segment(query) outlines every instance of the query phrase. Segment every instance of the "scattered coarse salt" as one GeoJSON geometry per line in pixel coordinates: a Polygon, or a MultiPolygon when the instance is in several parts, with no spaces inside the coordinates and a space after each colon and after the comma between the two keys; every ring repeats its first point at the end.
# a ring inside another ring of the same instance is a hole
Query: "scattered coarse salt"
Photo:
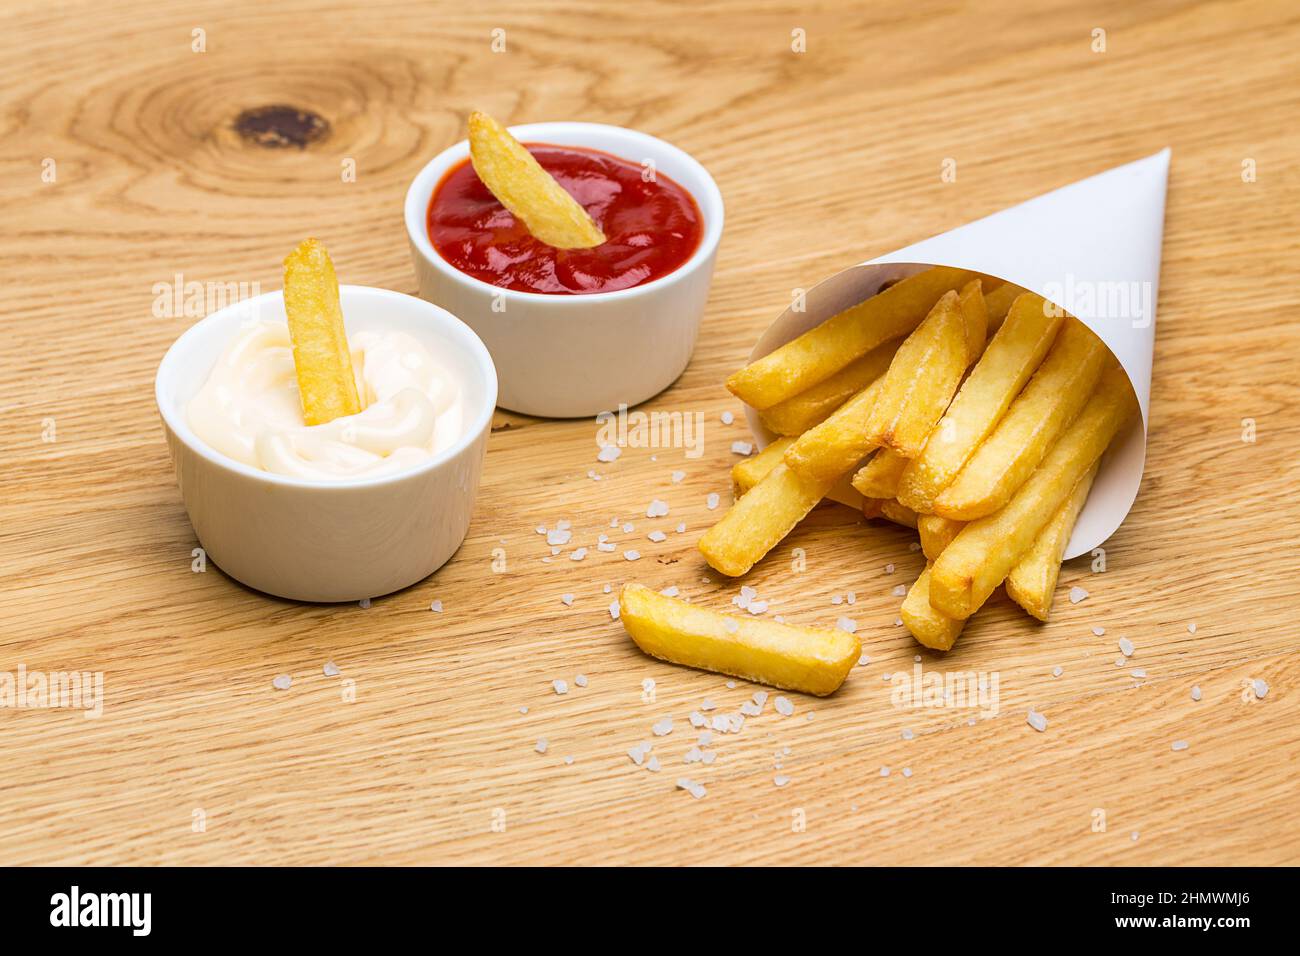
{"type": "Polygon", "coordinates": [[[694,799],[702,799],[706,794],[705,787],[701,784],[695,782],[688,778],[679,778],[676,782],[677,788],[688,791],[694,799]]]}
{"type": "Polygon", "coordinates": [[[621,610],[619,602],[616,600],[610,604],[608,609],[611,619],[618,620],[620,616],[621,610]]]}
{"type": "Polygon", "coordinates": [[[706,508],[709,510],[716,510],[719,504],[720,499],[718,493],[709,493],[706,498],[706,508]]]}
{"type": "Polygon", "coordinates": [[[1176,752],[1187,750],[1190,746],[1188,741],[1184,740],[1177,740],[1172,743],[1171,749],[1176,752]]]}
{"type": "Polygon", "coordinates": [[[519,708],[519,713],[522,715],[526,715],[529,711],[528,706],[524,705],[519,708]]]}
{"type": "Polygon", "coordinates": [[[652,726],[652,732],[657,736],[664,736],[671,733],[673,729],[673,722],[670,716],[665,716],[652,726]]]}
{"type": "Polygon", "coordinates": [[[552,682],[554,693],[558,695],[564,695],[568,693],[568,687],[567,682],[562,679],[556,679],[552,682]]]}
{"type": "Polygon", "coordinates": [[[675,584],[666,588],[662,589],[660,593],[665,596],[672,597],[677,597],[680,593],[679,589],[675,584]]]}
{"type": "Polygon", "coordinates": [[[912,740],[915,736],[914,732],[910,729],[905,729],[901,731],[901,736],[903,740],[912,740]]]}
{"type": "Polygon", "coordinates": [[[753,450],[752,443],[745,441],[734,441],[731,446],[731,451],[735,454],[743,456],[747,456],[751,454],[753,450]]]}
{"type": "Polygon", "coordinates": [[[437,613],[443,613],[443,603],[441,599],[431,601],[430,607],[430,611],[437,613]]]}
{"type": "Polygon", "coordinates": [[[569,543],[572,537],[572,532],[567,529],[556,528],[548,532],[546,536],[547,544],[554,546],[561,546],[569,543]]]}
{"type": "Polygon", "coordinates": [[[1027,721],[1029,725],[1039,732],[1044,732],[1048,726],[1048,721],[1045,715],[1030,709],[1027,715],[1027,721]]]}
{"type": "Polygon", "coordinates": [[[1059,678],[1063,673],[1063,668],[1060,666],[1055,666],[1052,672],[1053,676],[1059,678]]]}
{"type": "Polygon", "coordinates": [[[899,597],[907,595],[907,587],[904,585],[897,585],[891,591],[891,595],[899,597]]]}
{"type": "Polygon", "coordinates": [[[615,445],[605,445],[600,448],[597,457],[598,461],[608,463],[616,461],[622,453],[621,448],[615,445]]]}
{"type": "Polygon", "coordinates": [[[895,571],[895,565],[892,563],[888,563],[885,567],[885,574],[893,574],[895,571]]]}
{"type": "Polygon", "coordinates": [[[783,696],[777,696],[774,702],[774,706],[777,712],[783,716],[791,716],[795,710],[794,704],[787,698],[783,696]]]}
{"type": "Polygon", "coordinates": [[[702,747],[710,745],[713,740],[713,732],[707,730],[700,733],[697,738],[697,744],[702,747]]]}
{"type": "Polygon", "coordinates": [[[674,485],[682,482],[686,475],[685,471],[676,470],[671,473],[671,480],[674,485]]]}
{"type": "Polygon", "coordinates": [[[602,476],[593,470],[589,469],[587,475],[591,480],[596,481],[600,481],[602,476]]]}
{"type": "Polygon", "coordinates": [[[1191,690],[1190,696],[1193,701],[1199,702],[1202,698],[1202,692],[1199,685],[1194,685],[1191,690]]]}
{"type": "Polygon", "coordinates": [[[556,529],[561,530],[570,530],[572,527],[572,522],[567,519],[562,519],[556,522],[556,529]]]}
{"type": "Polygon", "coordinates": [[[1131,657],[1134,653],[1134,646],[1130,640],[1126,637],[1121,637],[1118,642],[1118,646],[1125,657],[1131,657]]]}
{"type": "Polygon", "coordinates": [[[661,765],[659,759],[655,756],[651,756],[645,766],[646,770],[650,772],[659,772],[661,769],[661,765]]]}
{"type": "Polygon", "coordinates": [[[853,619],[841,615],[836,622],[836,627],[841,630],[851,634],[855,633],[857,629],[857,622],[853,619]]]}
{"type": "Polygon", "coordinates": [[[650,753],[650,749],[655,744],[637,744],[636,746],[627,748],[627,754],[638,767],[645,762],[646,754],[650,753]]]}
{"type": "Polygon", "coordinates": [[[1121,656],[1115,659],[1115,667],[1122,667],[1126,665],[1128,661],[1127,657],[1121,656]]]}
{"type": "Polygon", "coordinates": [[[725,425],[731,425],[734,420],[734,414],[728,410],[721,413],[720,420],[725,425]]]}
{"type": "Polygon", "coordinates": [[[607,583],[603,585],[603,594],[607,594],[611,593],[612,588],[610,584],[607,583]]]}
{"type": "Polygon", "coordinates": [[[856,593],[852,591],[848,591],[845,597],[846,603],[853,606],[856,602],[856,593]]]}
{"type": "Polygon", "coordinates": [[[657,530],[650,532],[647,536],[648,540],[656,543],[663,542],[668,537],[664,532],[657,530]]]}
{"type": "Polygon", "coordinates": [[[905,767],[902,771],[904,777],[909,778],[912,776],[912,771],[910,767],[905,767]]]}
{"type": "Polygon", "coordinates": [[[900,618],[896,618],[894,622],[894,626],[898,627],[903,625],[904,621],[900,618]]]}
{"type": "Polygon", "coordinates": [[[890,774],[890,768],[887,766],[882,766],[880,770],[880,777],[888,777],[890,774]]]}
{"type": "Polygon", "coordinates": [[[574,595],[571,593],[566,593],[561,595],[560,599],[563,604],[569,607],[572,607],[574,600],[574,595]]]}
{"type": "Polygon", "coordinates": [[[676,533],[681,534],[686,532],[687,527],[685,522],[680,522],[675,529],[676,533]]]}
{"type": "Polygon", "coordinates": [[[716,758],[716,754],[710,751],[704,753],[702,762],[706,765],[712,764],[716,758]]]}
{"type": "Polygon", "coordinates": [[[340,670],[334,662],[329,661],[322,668],[324,676],[329,677],[337,676],[340,674],[340,670]]]}
{"type": "Polygon", "coordinates": [[[629,522],[622,525],[622,531],[628,534],[632,533],[635,529],[632,523],[629,522]]]}
{"type": "Polygon", "coordinates": [[[1069,595],[1069,599],[1072,604],[1077,604],[1089,597],[1089,593],[1081,587],[1077,586],[1073,586],[1070,590],[1069,595]]]}
{"type": "Polygon", "coordinates": [[[276,676],[272,682],[274,688],[278,690],[286,690],[290,688],[292,681],[291,676],[282,674],[276,676]]]}
{"type": "Polygon", "coordinates": [[[769,602],[765,601],[752,601],[749,605],[747,609],[752,615],[760,615],[766,612],[769,606],[769,602]]]}
{"type": "Polygon", "coordinates": [[[1104,636],[1105,632],[1105,628],[1101,626],[1094,626],[1092,629],[1092,633],[1096,636],[1104,636]]]}
{"type": "Polygon", "coordinates": [[[703,751],[697,746],[693,746],[683,755],[683,762],[688,763],[698,763],[703,761],[703,751]]]}
{"type": "Polygon", "coordinates": [[[371,598],[364,598],[359,601],[359,607],[363,609],[369,609],[371,606],[371,598]]]}
{"type": "Polygon", "coordinates": [[[1137,668],[1131,671],[1131,676],[1136,679],[1143,679],[1147,677],[1147,671],[1143,668],[1137,668]]]}
{"type": "Polygon", "coordinates": [[[639,551],[635,549],[631,549],[624,551],[623,555],[626,560],[631,561],[638,560],[641,556],[639,551]]]}
{"type": "Polygon", "coordinates": [[[538,534],[543,535],[547,533],[548,529],[543,525],[540,525],[535,529],[538,534]]]}
{"type": "Polygon", "coordinates": [[[616,545],[608,540],[608,536],[603,534],[598,537],[597,549],[602,552],[612,552],[616,550],[616,545]]]}
{"type": "Polygon", "coordinates": [[[892,678],[892,674],[888,672],[882,673],[882,678],[885,682],[889,682],[892,678]]]}
{"type": "Polygon", "coordinates": [[[1197,630],[1197,625],[1194,621],[1187,624],[1187,631],[1191,634],[1195,634],[1197,630]]]}
{"type": "Polygon", "coordinates": [[[922,659],[921,655],[917,654],[913,657],[914,662],[919,663],[923,660],[922,659]]]}
{"type": "Polygon", "coordinates": [[[916,552],[921,550],[921,546],[919,542],[915,541],[909,543],[909,551],[916,552]]]}
{"type": "Polygon", "coordinates": [[[669,514],[669,507],[668,503],[659,499],[653,499],[646,512],[646,517],[649,518],[661,517],[669,514]]]}
{"type": "Polygon", "coordinates": [[[832,596],[831,601],[832,605],[836,605],[837,606],[843,603],[843,595],[836,594],[832,596]]]}
{"type": "Polygon", "coordinates": [[[571,553],[570,558],[571,561],[582,561],[586,556],[589,550],[585,547],[580,547],[571,553]]]}
{"type": "Polygon", "coordinates": [[[700,710],[705,712],[715,710],[717,706],[715,702],[708,698],[705,698],[700,705],[700,710]]]}
{"type": "Polygon", "coordinates": [[[1257,678],[1252,681],[1253,691],[1257,699],[1264,699],[1269,691],[1269,686],[1265,680],[1257,678]]]}
{"type": "Polygon", "coordinates": [[[549,745],[547,739],[543,738],[539,738],[535,746],[535,751],[540,754],[546,754],[549,745]]]}
{"type": "Polygon", "coordinates": [[[575,685],[581,688],[586,688],[588,685],[588,678],[583,674],[577,674],[574,680],[575,685]]]}
{"type": "Polygon", "coordinates": [[[862,653],[858,659],[857,666],[865,666],[870,663],[870,658],[866,653],[862,653]]]}
{"type": "Polygon", "coordinates": [[[775,786],[782,787],[789,783],[790,779],[789,777],[783,774],[776,774],[773,781],[775,786]]]}

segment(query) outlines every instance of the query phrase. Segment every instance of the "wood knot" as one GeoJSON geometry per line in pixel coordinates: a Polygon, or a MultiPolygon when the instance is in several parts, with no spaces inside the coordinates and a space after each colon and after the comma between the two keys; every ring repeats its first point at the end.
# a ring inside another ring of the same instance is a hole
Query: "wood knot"
{"type": "Polygon", "coordinates": [[[235,120],[234,129],[245,141],[266,148],[283,148],[294,147],[305,149],[308,145],[323,139],[329,134],[330,128],[328,121],[316,113],[284,105],[269,105],[242,111],[235,120]]]}

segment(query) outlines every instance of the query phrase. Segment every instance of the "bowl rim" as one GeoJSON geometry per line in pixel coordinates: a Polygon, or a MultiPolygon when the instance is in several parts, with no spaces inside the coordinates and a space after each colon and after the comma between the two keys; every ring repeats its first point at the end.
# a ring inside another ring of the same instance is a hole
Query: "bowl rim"
{"type": "MultiPolygon", "coordinates": [[[[459,270],[438,253],[429,237],[426,224],[428,208],[434,192],[449,168],[469,155],[468,140],[462,139],[448,146],[426,163],[410,181],[404,203],[404,217],[409,241],[425,260],[445,276],[494,295],[502,294],[507,301],[586,302],[605,302],[629,299],[649,294],[696,271],[714,256],[721,239],[725,216],[725,209],[720,189],[706,167],[682,148],[645,132],[617,125],[579,121],[549,121],[508,126],[508,130],[518,139],[535,141],[537,137],[561,137],[573,129],[610,136],[611,143],[580,147],[602,150],[627,160],[618,148],[639,140],[671,154],[698,175],[704,185],[702,196],[673,177],[696,203],[704,220],[704,233],[692,255],[676,269],[645,283],[625,289],[606,292],[563,294],[532,292],[496,286],[459,270]]],[[[555,141],[552,146],[578,145],[555,141]]]]}
{"type": "Polygon", "coordinates": [[[375,296],[381,299],[418,303],[441,329],[458,338],[477,359],[477,372],[483,379],[485,399],[458,439],[446,448],[412,467],[391,474],[353,478],[299,478],[261,470],[236,460],[209,446],[190,429],[183,408],[177,409],[163,394],[163,377],[197,339],[201,328],[230,320],[230,314],[270,300],[283,300],[283,289],[266,292],[228,305],[198,320],[178,336],[162,357],[155,375],[155,401],[166,428],[182,443],[212,464],[254,480],[273,485],[318,490],[342,490],[379,487],[400,483],[433,471],[464,454],[490,426],[496,406],[498,382],[495,366],[486,347],[476,333],[464,322],[442,307],[416,296],[377,287],[342,284],[339,297],[344,301],[350,295],[375,296]]]}

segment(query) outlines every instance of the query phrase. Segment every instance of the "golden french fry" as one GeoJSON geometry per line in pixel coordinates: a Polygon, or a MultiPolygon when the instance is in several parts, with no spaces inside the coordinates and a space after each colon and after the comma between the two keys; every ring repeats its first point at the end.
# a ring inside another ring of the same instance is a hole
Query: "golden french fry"
{"type": "Polygon", "coordinates": [[[687,602],[666,596],[636,583],[627,583],[619,592],[620,621],[641,650],[658,659],[799,692],[825,697],[839,688],[861,655],[860,639],[842,630],[790,625],[751,616],[738,617],[694,606],[687,602]]]}
{"type": "Polygon", "coordinates": [[[738,499],[751,489],[781,461],[785,450],[793,443],[794,439],[787,437],[778,437],[756,454],[742,459],[733,466],[731,471],[733,491],[733,499],[738,499]]]}
{"type": "Polygon", "coordinates": [[[903,506],[893,499],[884,499],[880,505],[881,515],[892,522],[908,528],[916,529],[918,525],[918,515],[913,511],[903,506]]]}
{"type": "Polygon", "coordinates": [[[885,448],[876,452],[868,462],[853,475],[851,485],[865,497],[886,499],[896,497],[900,478],[909,461],[894,450],[885,448]]]}
{"type": "Polygon", "coordinates": [[[985,348],[989,317],[980,279],[972,280],[962,287],[959,295],[960,307],[966,331],[967,351],[967,366],[973,365],[979,358],[985,348]]]}
{"type": "Polygon", "coordinates": [[[825,380],[851,362],[885,342],[911,332],[918,326],[942,295],[957,288],[977,274],[966,270],[936,267],[900,281],[874,296],[834,316],[788,343],[732,374],[726,382],[727,388],[744,402],[759,410],[767,409],[825,380]]]}
{"type": "Polygon", "coordinates": [[[309,237],[284,259],[284,303],[304,418],[306,425],[323,424],[342,416],[358,414],[362,409],[356,386],[341,308],[338,284],[333,265],[327,252],[318,240],[309,237]]]}
{"type": "Polygon", "coordinates": [[[1025,293],[1023,288],[1008,282],[1000,285],[985,294],[985,300],[988,316],[988,334],[992,335],[998,330],[1008,314],[1011,306],[1016,298],[1025,293]]]}
{"type": "Polygon", "coordinates": [[[933,498],[932,511],[945,517],[966,521],[992,514],[1007,502],[1045,456],[1049,448],[1085,404],[1108,362],[1113,364],[1105,345],[1081,323],[1071,317],[1065,324],[1042,364],[987,438],[973,452],[949,485],[933,498]]]}
{"type": "Polygon", "coordinates": [[[935,561],[965,524],[932,514],[923,514],[918,517],[918,530],[923,553],[929,561],[935,561]]]}
{"type": "Polygon", "coordinates": [[[906,458],[914,458],[920,453],[930,433],[950,402],[967,364],[967,337],[958,294],[951,290],[939,300],[926,318],[899,348],[892,361],[865,429],[865,439],[869,444],[892,448],[906,458]]]}
{"type": "Polygon", "coordinates": [[[1117,365],[1106,372],[1087,405],[1047,454],[1038,468],[1000,511],[967,524],[934,562],[930,582],[930,599],[935,608],[949,617],[966,618],[976,611],[1018,562],[1069,495],[1081,477],[1097,462],[1121,427],[1130,419],[1138,406],[1125,373],[1117,365]]]}
{"type": "Polygon", "coordinates": [[[1010,572],[1005,582],[1005,588],[1008,596],[1038,620],[1046,622],[1049,618],[1064,551],[1069,541],[1079,514],[1084,505],[1099,466],[1095,465],[1082,477],[1048,524],[1039,534],[1030,549],[1010,572]]]}
{"type": "Polygon", "coordinates": [[[812,480],[831,482],[853,470],[872,449],[865,436],[865,427],[884,379],[877,379],[830,415],[826,420],[804,433],[785,451],[784,460],[789,467],[805,478],[812,480]]]}
{"type": "Polygon", "coordinates": [[[595,247],[607,241],[604,234],[583,207],[537,161],[527,149],[493,118],[475,110],[468,119],[470,156],[473,167],[479,178],[508,211],[521,221],[531,235],[546,244],[561,249],[595,247]]]}
{"type": "Polygon", "coordinates": [[[955,478],[983,440],[991,433],[1044,358],[1065,321],[1062,315],[1045,315],[1045,300],[1033,294],[1019,296],[1010,314],[963,383],[921,453],[911,461],[898,482],[896,493],[900,502],[918,512],[931,513],[935,499],[955,478]]]}
{"type": "Polygon", "coordinates": [[[764,425],[777,435],[797,436],[823,421],[840,406],[884,374],[902,339],[891,339],[843,368],[825,380],[798,394],[760,412],[759,416],[764,425]]]}
{"type": "Polygon", "coordinates": [[[908,630],[919,643],[932,649],[946,651],[951,649],[966,623],[964,619],[951,618],[934,609],[930,600],[930,581],[931,569],[928,565],[907,593],[900,610],[900,616],[908,630]]]}
{"type": "Polygon", "coordinates": [[[820,482],[806,479],[780,462],[748,492],[731,506],[725,515],[700,538],[698,545],[708,564],[723,574],[734,577],[743,575],[789,533],[826,494],[833,482],[820,482]]]}

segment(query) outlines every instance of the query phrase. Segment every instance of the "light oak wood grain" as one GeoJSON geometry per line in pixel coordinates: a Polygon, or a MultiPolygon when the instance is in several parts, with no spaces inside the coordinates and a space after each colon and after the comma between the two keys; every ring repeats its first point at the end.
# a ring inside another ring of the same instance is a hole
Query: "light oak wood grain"
{"type": "Polygon", "coordinates": [[[0,669],[103,671],[106,700],[98,721],[69,711],[0,709],[6,783],[0,790],[0,863],[1300,863],[1295,801],[1300,749],[1297,512],[1300,350],[1296,279],[1300,84],[1300,14],[1287,2],[970,4],[574,3],[270,4],[8,3],[0,12],[0,385],[0,669]],[[155,284],[185,280],[278,284],[282,255],[307,234],[327,243],[343,281],[414,291],[400,211],[407,182],[426,160],[457,139],[472,107],[512,122],[578,119],[637,126],[692,151],[719,180],[729,216],[704,330],[687,373],[646,408],[705,415],[705,453],[631,448],[613,465],[596,462],[596,424],[497,415],[475,522],[461,552],[431,579],[369,606],[303,606],[264,597],[190,563],[196,542],[180,502],[152,400],[152,376],[163,351],[194,318],[154,314],[155,284]],[[712,519],[705,496],[728,496],[731,441],[748,437],[721,382],[792,294],[841,268],[1166,146],[1173,146],[1145,484],[1133,512],[1107,546],[1107,571],[1070,561],[1060,583],[1092,593],[1041,627],[998,596],[945,659],[920,650],[895,623],[898,596],[923,566],[908,532],[821,508],[746,579],[793,621],[830,624],[843,612],[857,619],[869,659],[831,700],[794,696],[794,717],[766,714],[716,742],[712,766],[681,763],[695,737],[685,718],[707,697],[730,712],[756,688],[644,658],[610,618],[603,586],[634,579],[725,608],[738,587],[708,572],[693,545],[712,519]],[[927,670],[997,672],[1001,715],[970,725],[968,710],[894,708],[883,674],[909,670],[918,652],[927,670]],[[285,103],[325,117],[330,134],[303,150],[258,147],[233,130],[241,110],[285,103]],[[553,561],[535,526],[572,520],[575,548],[609,532],[619,551],[553,561]],[[653,739],[662,772],[634,767],[626,748],[653,739]],[[703,801],[673,788],[679,775],[706,783],[703,801]],[[1120,635],[1138,647],[1129,666],[1115,667],[1120,635]],[[1029,706],[1048,714],[1045,734],[1025,724],[1029,706]],[[670,502],[668,519],[644,517],[653,497],[670,502]],[[654,739],[649,725],[669,714],[675,731],[654,739]],[[1259,701],[1242,684],[1255,677],[1272,687],[1259,701]],[[491,53],[492,29],[505,29],[507,52],[491,53]],[[807,53],[791,52],[793,29],[807,31],[807,53]],[[1107,52],[1091,51],[1093,28],[1107,30],[1107,52]],[[945,158],[957,161],[957,181],[940,181],[945,158]]]}

